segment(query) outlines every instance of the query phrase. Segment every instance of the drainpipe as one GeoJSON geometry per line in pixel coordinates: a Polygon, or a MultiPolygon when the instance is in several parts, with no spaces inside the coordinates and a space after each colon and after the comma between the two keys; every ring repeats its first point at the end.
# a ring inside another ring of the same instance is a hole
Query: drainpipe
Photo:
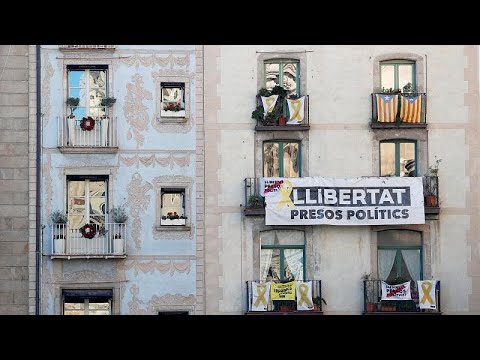
{"type": "Polygon", "coordinates": [[[36,45],[36,95],[37,99],[36,106],[36,247],[35,251],[36,257],[36,269],[35,274],[36,278],[35,285],[35,315],[40,315],[40,283],[41,243],[41,202],[41,194],[40,190],[41,184],[41,57],[40,55],[41,45],[36,45]]]}

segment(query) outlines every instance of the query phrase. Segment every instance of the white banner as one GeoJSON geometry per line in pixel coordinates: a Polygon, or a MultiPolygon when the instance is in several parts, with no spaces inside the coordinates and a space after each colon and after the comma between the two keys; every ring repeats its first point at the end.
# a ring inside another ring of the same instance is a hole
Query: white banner
{"type": "Polygon", "coordinates": [[[273,111],[277,101],[278,97],[278,95],[272,95],[268,97],[261,96],[262,103],[264,110],[264,115],[273,111]]]}
{"type": "Polygon", "coordinates": [[[287,124],[300,124],[304,119],[304,107],[305,97],[301,97],[301,98],[294,100],[287,99],[287,102],[290,116],[288,122],[287,120],[287,124]]]}
{"type": "Polygon", "coordinates": [[[252,282],[252,298],[251,311],[267,311],[270,294],[270,282],[262,283],[252,282]]]}
{"type": "Polygon", "coordinates": [[[436,286],[437,280],[431,280],[427,281],[425,280],[423,281],[417,281],[418,285],[419,301],[419,305],[420,309],[436,309],[436,286]]]}
{"type": "Polygon", "coordinates": [[[261,196],[265,196],[265,225],[317,225],[321,224],[336,225],[377,225],[400,224],[425,224],[423,186],[422,177],[369,177],[347,178],[311,177],[295,178],[270,178],[261,178],[260,185],[261,196]]]}
{"type": "Polygon", "coordinates": [[[305,281],[307,282],[299,281],[297,279],[296,288],[297,306],[297,310],[313,310],[312,291],[312,281],[305,281]]]}
{"type": "Polygon", "coordinates": [[[390,285],[383,281],[381,283],[382,291],[382,295],[381,300],[412,300],[411,296],[410,285],[409,281],[401,284],[395,285],[390,285]]]}

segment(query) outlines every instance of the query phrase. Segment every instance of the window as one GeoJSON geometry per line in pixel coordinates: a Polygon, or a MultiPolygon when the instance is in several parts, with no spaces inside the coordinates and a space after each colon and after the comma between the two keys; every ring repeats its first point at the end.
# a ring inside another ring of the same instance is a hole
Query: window
{"type": "Polygon", "coordinates": [[[171,189],[165,188],[161,190],[161,225],[186,225],[185,200],[185,189],[171,189]]]}
{"type": "Polygon", "coordinates": [[[417,152],[416,141],[406,140],[388,140],[380,142],[380,176],[417,176],[417,152]]]}
{"type": "Polygon", "coordinates": [[[75,115],[76,119],[81,119],[86,116],[99,117],[106,115],[105,107],[101,106],[102,99],[108,97],[107,86],[107,65],[67,65],[68,85],[68,97],[79,98],[80,101],[78,106],[67,109],[75,115]]]}
{"type": "Polygon", "coordinates": [[[415,62],[407,60],[388,60],[380,63],[380,69],[381,89],[385,89],[402,90],[404,86],[408,83],[412,84],[414,90],[416,89],[415,68],[415,62]]]}
{"type": "Polygon", "coordinates": [[[67,177],[68,209],[68,221],[70,229],[74,230],[82,228],[86,224],[93,224],[100,228],[105,226],[106,209],[108,208],[108,199],[107,194],[108,176],[85,176],[71,175],[67,177]]]}
{"type": "Polygon", "coordinates": [[[300,142],[296,141],[269,141],[263,143],[263,176],[268,177],[297,177],[301,176],[301,165],[300,142]]]}
{"type": "Polygon", "coordinates": [[[185,117],[185,83],[179,83],[161,82],[161,117],[185,117]]]}
{"type": "Polygon", "coordinates": [[[377,238],[378,254],[378,273],[380,279],[389,282],[393,281],[396,278],[401,277],[407,280],[413,280],[415,281],[423,279],[422,258],[422,238],[420,232],[405,230],[388,230],[378,232],[377,238]]]}
{"type": "Polygon", "coordinates": [[[298,60],[278,59],[273,60],[268,60],[264,62],[265,69],[264,73],[265,75],[265,79],[264,83],[267,90],[271,90],[276,86],[282,86],[287,92],[287,96],[293,94],[300,96],[300,63],[298,60]]]}
{"type": "Polygon", "coordinates": [[[260,233],[261,248],[260,265],[260,281],[278,281],[301,280],[305,280],[305,237],[304,232],[296,230],[273,230],[260,233]]]}
{"type": "Polygon", "coordinates": [[[101,290],[81,289],[83,290],[63,290],[63,315],[111,315],[113,292],[111,289],[101,290]]]}

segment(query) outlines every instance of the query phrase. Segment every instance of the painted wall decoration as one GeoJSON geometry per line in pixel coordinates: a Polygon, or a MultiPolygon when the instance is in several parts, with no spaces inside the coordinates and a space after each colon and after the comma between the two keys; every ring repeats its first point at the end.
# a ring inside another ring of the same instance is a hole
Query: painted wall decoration
{"type": "Polygon", "coordinates": [[[139,173],[135,173],[132,177],[132,179],[128,186],[127,191],[128,194],[127,203],[130,210],[130,214],[133,219],[131,228],[132,228],[131,232],[134,243],[137,250],[141,250],[141,240],[142,222],[141,215],[144,214],[148,207],[150,202],[150,195],[147,195],[147,192],[153,189],[153,185],[147,182],[142,185],[142,178],[139,173]]]}
{"type": "Polygon", "coordinates": [[[123,109],[126,120],[130,125],[130,127],[127,133],[127,137],[129,140],[133,138],[137,143],[137,148],[143,147],[145,138],[143,134],[144,131],[148,130],[149,118],[148,107],[143,102],[146,100],[152,100],[152,93],[144,88],[144,82],[140,74],[136,74],[132,76],[132,82],[127,85],[127,95],[125,96],[123,109]]]}

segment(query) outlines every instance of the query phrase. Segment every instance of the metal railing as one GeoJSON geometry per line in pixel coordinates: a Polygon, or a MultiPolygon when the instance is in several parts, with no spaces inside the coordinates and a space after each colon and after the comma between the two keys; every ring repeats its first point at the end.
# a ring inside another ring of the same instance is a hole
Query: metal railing
{"type": "Polygon", "coordinates": [[[426,125],[426,93],[404,94],[395,94],[373,93],[371,94],[372,102],[372,125],[383,126],[395,125],[402,126],[410,126],[414,127],[417,126],[421,127],[426,125]],[[377,95],[398,96],[397,111],[392,116],[389,112],[394,110],[393,104],[386,106],[384,102],[380,103],[377,102],[377,95]],[[408,105],[408,110],[405,106],[404,112],[402,112],[402,107],[405,102],[410,100],[413,102],[408,105]],[[420,99],[417,99],[415,103],[415,100],[418,95],[420,99]],[[379,118],[379,113],[382,115],[379,118]]]}
{"type": "MultiPolygon", "coordinates": [[[[304,110],[304,117],[300,124],[290,124],[280,125],[277,118],[273,121],[268,120],[265,116],[263,120],[257,120],[257,127],[270,126],[276,127],[281,126],[285,126],[289,130],[296,127],[309,126],[309,95],[306,95],[305,98],[303,110],[304,110]]],[[[286,98],[280,105],[281,114],[285,117],[287,123],[289,121],[290,115],[288,106],[286,98]]],[[[257,106],[262,106],[261,98],[257,98],[257,106]]]]}
{"type": "Polygon", "coordinates": [[[84,130],[81,126],[82,118],[72,118],[68,117],[58,118],[59,123],[58,126],[58,147],[117,147],[117,122],[115,117],[107,117],[103,119],[99,117],[93,118],[94,125],[91,130],[84,130]]]}
{"type": "Polygon", "coordinates": [[[117,45],[59,45],[60,50],[115,50],[116,46],[117,45]]]}
{"type": "Polygon", "coordinates": [[[92,224],[95,228],[94,236],[91,238],[83,237],[81,229],[72,227],[69,223],[63,224],[52,224],[52,255],[63,255],[67,256],[74,255],[113,255],[126,255],[126,243],[127,225],[124,223],[107,223],[102,226],[96,224],[92,224]]]}
{"type": "Polygon", "coordinates": [[[424,312],[429,313],[433,312],[437,313],[441,313],[440,290],[440,281],[437,281],[436,285],[435,294],[437,309],[419,309],[419,295],[416,281],[410,281],[410,288],[412,300],[381,300],[382,291],[381,284],[382,280],[374,279],[370,280],[363,280],[364,304],[364,313],[379,312],[424,312]]]}
{"type": "MultiPolygon", "coordinates": [[[[297,300],[282,300],[274,301],[269,297],[267,301],[268,303],[266,312],[280,312],[284,311],[293,312],[297,311],[297,300]],[[288,309],[282,309],[283,306],[287,307],[288,309]]],[[[322,297],[321,284],[321,280],[304,280],[307,281],[312,281],[312,301],[317,311],[322,311],[322,300],[317,303],[316,299],[323,299],[322,297]]],[[[252,308],[253,295],[252,284],[253,282],[260,283],[265,283],[258,281],[246,281],[247,312],[253,311],[252,308]]],[[[290,281],[281,281],[283,283],[290,281]]]]}

